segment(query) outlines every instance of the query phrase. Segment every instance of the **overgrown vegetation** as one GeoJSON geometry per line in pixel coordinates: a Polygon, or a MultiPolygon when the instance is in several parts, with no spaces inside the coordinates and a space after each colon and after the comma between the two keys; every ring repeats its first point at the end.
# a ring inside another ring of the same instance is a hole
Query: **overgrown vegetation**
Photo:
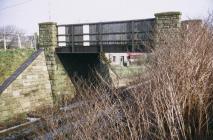
{"type": "Polygon", "coordinates": [[[32,53],[33,53],[34,49],[8,49],[7,51],[1,50],[0,51],[0,85],[14,72],[15,72],[16,69],[25,61],[26,61],[27,57],[28,59],[32,53]]]}
{"type": "Polygon", "coordinates": [[[159,47],[155,49],[147,67],[147,71],[145,75],[136,79],[134,85],[126,89],[114,89],[113,87],[99,86],[93,87],[93,85],[84,84],[77,88],[78,93],[72,104],[68,105],[63,108],[51,110],[46,110],[39,113],[42,117],[45,123],[46,128],[37,131],[40,139],[52,138],[61,140],[68,139],[84,139],[91,140],[95,139],[134,140],[140,139],[149,140],[183,140],[212,139],[213,113],[213,56],[213,34],[212,21],[208,21],[203,25],[192,25],[179,31],[179,34],[174,36],[172,32],[162,34],[164,41],[159,47]]]}

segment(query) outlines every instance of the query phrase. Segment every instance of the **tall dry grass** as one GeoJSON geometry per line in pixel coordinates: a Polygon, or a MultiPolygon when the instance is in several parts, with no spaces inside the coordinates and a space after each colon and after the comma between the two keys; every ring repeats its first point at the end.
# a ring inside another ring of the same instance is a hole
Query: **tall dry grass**
{"type": "Polygon", "coordinates": [[[81,83],[77,90],[79,92],[72,104],[68,105],[63,108],[54,110],[41,114],[45,122],[45,128],[39,131],[40,139],[54,138],[63,140],[68,139],[74,139],[91,140],[96,139],[133,140],[181,140],[186,139],[192,140],[196,139],[200,140],[212,138],[213,126],[213,112],[212,108],[213,84],[213,40],[212,23],[210,20],[201,26],[196,24],[180,29],[179,34],[174,36],[172,31],[168,33],[162,34],[163,42],[154,51],[147,67],[147,71],[146,75],[135,83],[135,85],[127,89],[114,89],[113,87],[99,86],[95,86],[81,83]]]}
{"type": "MultiPolygon", "coordinates": [[[[212,124],[212,113],[213,71],[213,34],[210,23],[208,21],[202,25],[195,23],[182,28],[180,31],[179,36],[175,36],[171,34],[165,34],[165,43],[162,43],[154,52],[154,58],[149,70],[148,77],[150,81],[145,88],[144,93],[149,94],[149,100],[145,101],[150,103],[149,110],[153,116],[154,121],[150,121],[154,126],[155,132],[154,134],[160,139],[206,139],[210,135],[209,128],[212,124]]],[[[151,118],[147,121],[151,120],[151,118]]]]}

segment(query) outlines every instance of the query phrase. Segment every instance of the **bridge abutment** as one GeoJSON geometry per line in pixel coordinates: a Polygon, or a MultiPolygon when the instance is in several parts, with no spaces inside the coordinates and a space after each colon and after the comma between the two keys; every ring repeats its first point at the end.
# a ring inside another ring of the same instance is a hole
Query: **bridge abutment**
{"type": "Polygon", "coordinates": [[[57,27],[57,23],[53,22],[46,22],[44,23],[40,23],[39,26],[39,48],[43,48],[44,50],[47,68],[48,69],[49,77],[51,84],[52,94],[55,102],[58,103],[62,101],[64,101],[64,97],[73,97],[75,93],[75,89],[69,77],[59,59],[55,52],[55,48],[57,47],[57,34],[58,30],[57,27]]]}
{"type": "Polygon", "coordinates": [[[173,41],[178,38],[178,33],[181,26],[181,13],[179,12],[165,12],[161,13],[156,13],[155,16],[155,42],[154,46],[157,47],[163,44],[165,44],[165,42],[168,42],[168,38],[172,38],[173,41]]]}

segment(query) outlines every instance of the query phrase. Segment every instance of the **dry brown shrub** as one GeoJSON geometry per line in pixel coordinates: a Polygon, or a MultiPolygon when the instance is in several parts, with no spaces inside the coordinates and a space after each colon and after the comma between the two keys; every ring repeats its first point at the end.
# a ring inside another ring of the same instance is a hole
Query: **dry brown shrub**
{"type": "Polygon", "coordinates": [[[49,137],[56,139],[85,139],[89,140],[98,139],[135,140],[139,139],[148,140],[165,140],[200,139],[210,139],[212,130],[212,117],[213,73],[213,41],[212,22],[209,21],[201,25],[191,25],[187,28],[180,29],[178,35],[173,36],[174,32],[167,32],[162,35],[164,42],[159,45],[159,47],[154,50],[152,58],[147,66],[147,72],[145,77],[137,80],[137,84],[127,89],[116,89],[102,85],[98,86],[83,84],[79,84],[77,96],[73,102],[75,102],[56,111],[52,111],[42,114],[47,126],[40,136],[40,140],[49,137]]]}

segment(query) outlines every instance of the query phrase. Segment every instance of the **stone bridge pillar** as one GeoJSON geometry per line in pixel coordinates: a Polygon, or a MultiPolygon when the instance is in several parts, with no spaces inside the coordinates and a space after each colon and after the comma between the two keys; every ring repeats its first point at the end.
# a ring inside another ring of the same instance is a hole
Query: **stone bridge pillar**
{"type": "Polygon", "coordinates": [[[181,26],[181,13],[179,12],[165,12],[163,13],[156,13],[155,15],[156,25],[155,30],[156,28],[155,45],[157,48],[161,43],[165,43],[165,42],[168,37],[171,38],[175,38],[178,34],[178,32],[181,26]]]}
{"type": "Polygon", "coordinates": [[[57,23],[51,22],[46,22],[44,23],[40,23],[39,26],[39,48],[43,48],[45,53],[46,63],[49,74],[49,76],[51,83],[52,89],[52,93],[54,97],[57,95],[55,88],[56,88],[55,79],[55,74],[57,69],[56,65],[55,54],[55,49],[57,46],[57,23]]]}
{"type": "Polygon", "coordinates": [[[44,50],[46,61],[47,68],[49,73],[49,78],[51,83],[52,93],[55,100],[53,101],[59,101],[58,99],[62,100],[61,99],[61,97],[64,97],[64,95],[69,95],[73,96],[74,94],[74,89],[70,79],[64,68],[55,52],[55,48],[57,47],[57,34],[58,30],[57,27],[57,23],[53,22],[46,22],[44,23],[40,23],[39,26],[39,48],[43,48],[44,50]]]}
{"type": "Polygon", "coordinates": [[[39,47],[42,48],[50,50],[54,50],[55,48],[56,46],[57,48],[57,23],[53,22],[47,22],[43,23],[40,23],[39,26],[39,47]]]}

